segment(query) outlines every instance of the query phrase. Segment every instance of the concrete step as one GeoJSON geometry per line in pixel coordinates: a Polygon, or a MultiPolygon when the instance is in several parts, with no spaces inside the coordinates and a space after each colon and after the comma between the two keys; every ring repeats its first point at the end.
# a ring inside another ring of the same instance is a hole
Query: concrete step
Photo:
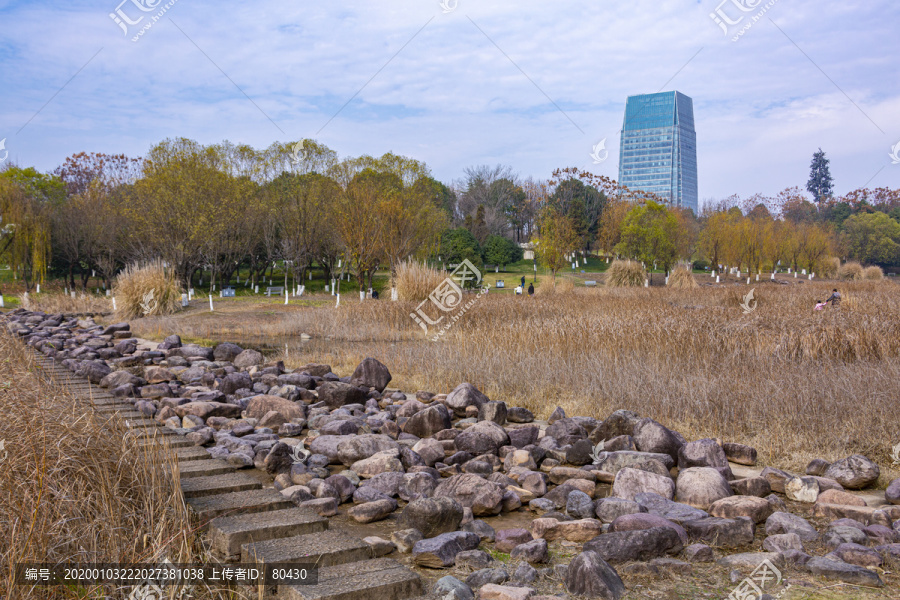
{"type": "Polygon", "coordinates": [[[181,481],[181,487],[185,499],[204,497],[251,490],[261,489],[262,485],[259,480],[245,473],[229,473],[227,474],[189,478],[181,481]]]}
{"type": "Polygon", "coordinates": [[[244,561],[268,564],[277,563],[300,563],[322,567],[367,560],[373,558],[372,548],[361,540],[339,531],[329,530],[322,532],[284,538],[250,543],[241,545],[241,555],[244,561]]]}
{"type": "Polygon", "coordinates": [[[201,460],[211,459],[210,455],[204,448],[193,445],[189,447],[176,448],[174,451],[175,456],[179,463],[183,463],[201,460]]]}
{"type": "Polygon", "coordinates": [[[328,519],[320,516],[316,513],[307,509],[297,507],[256,514],[245,514],[227,517],[218,517],[210,522],[209,529],[211,550],[215,555],[228,561],[241,561],[241,545],[282,538],[288,538],[326,531],[328,527],[328,519]]]}
{"type": "Polygon", "coordinates": [[[422,581],[419,575],[392,559],[381,558],[360,562],[320,568],[318,572],[318,583],[314,585],[301,585],[285,586],[281,588],[281,596],[287,600],[404,600],[420,596],[424,593],[422,581]]]}
{"type": "Polygon", "coordinates": [[[257,489],[248,491],[186,499],[186,502],[196,516],[201,522],[201,526],[205,528],[209,521],[215,517],[238,514],[259,513],[284,509],[296,506],[281,494],[273,489],[257,489]]]}
{"type": "Polygon", "coordinates": [[[179,477],[183,480],[191,478],[219,475],[228,473],[232,473],[237,469],[222,459],[215,459],[213,460],[196,460],[178,464],[179,477]]]}
{"type": "MultiPolygon", "coordinates": [[[[151,436],[143,437],[134,437],[139,447],[144,446],[164,445],[172,449],[187,448],[196,447],[194,443],[181,436],[173,435],[163,434],[155,437],[151,436]]],[[[162,429],[153,431],[164,431],[162,429]]]]}

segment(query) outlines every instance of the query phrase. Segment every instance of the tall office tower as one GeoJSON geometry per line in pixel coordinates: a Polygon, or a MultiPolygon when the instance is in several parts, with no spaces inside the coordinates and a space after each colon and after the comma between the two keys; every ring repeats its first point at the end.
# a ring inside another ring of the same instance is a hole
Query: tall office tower
{"type": "Polygon", "coordinates": [[[692,209],[696,215],[698,208],[698,196],[696,142],[692,98],[676,91],[631,96],[627,99],[624,122],[620,140],[619,183],[631,189],[651,192],[666,199],[673,205],[692,209]]]}

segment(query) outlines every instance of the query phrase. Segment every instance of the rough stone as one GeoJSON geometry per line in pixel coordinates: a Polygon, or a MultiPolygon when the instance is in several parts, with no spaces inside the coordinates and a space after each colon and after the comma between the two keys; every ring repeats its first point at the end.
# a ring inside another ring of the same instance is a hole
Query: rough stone
{"type": "Polygon", "coordinates": [[[676,481],[676,494],[679,501],[694,507],[706,510],[716,501],[734,495],[731,487],[719,471],[714,468],[706,467],[693,467],[679,471],[678,477],[676,481]]]}
{"type": "Polygon", "coordinates": [[[470,532],[457,531],[441,534],[435,537],[423,539],[416,543],[413,548],[413,559],[417,565],[430,568],[446,568],[454,565],[456,556],[459,552],[476,549],[480,543],[480,537],[470,532]]]}
{"type": "Polygon", "coordinates": [[[785,512],[778,511],[769,516],[766,521],[765,530],[767,535],[786,533],[796,533],[802,541],[813,541],[819,538],[818,533],[812,525],[802,517],[785,512]]]}
{"type": "Polygon", "coordinates": [[[858,454],[834,462],[823,473],[823,477],[834,479],[847,489],[862,489],[875,483],[880,475],[880,470],[877,464],[866,457],[858,454]]]}
{"type": "Polygon", "coordinates": [[[628,500],[634,500],[637,494],[652,492],[671,501],[675,495],[676,485],[671,478],[632,468],[622,468],[616,475],[611,494],[616,497],[628,500]]]}
{"type": "Polygon", "coordinates": [[[573,558],[566,569],[565,582],[566,589],[570,594],[579,595],[606,600],[619,600],[625,595],[626,591],[624,584],[616,572],[597,552],[586,551],[579,554],[573,558]]]}
{"type": "Polygon", "coordinates": [[[422,533],[424,537],[429,538],[445,533],[456,531],[459,527],[463,518],[463,507],[454,499],[447,497],[436,497],[411,501],[402,511],[397,526],[402,529],[414,528],[422,533]]]}

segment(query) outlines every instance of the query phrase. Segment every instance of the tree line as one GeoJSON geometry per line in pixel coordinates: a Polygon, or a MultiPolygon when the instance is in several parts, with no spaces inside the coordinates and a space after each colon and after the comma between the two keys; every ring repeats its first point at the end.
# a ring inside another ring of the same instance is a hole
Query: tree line
{"type": "Polygon", "coordinates": [[[519,177],[507,166],[467,168],[460,180],[445,184],[435,179],[426,163],[396,154],[340,158],[335,151],[311,139],[259,149],[227,142],[209,145],[182,138],[163,140],[141,158],[95,153],[75,153],[49,174],[9,164],[0,173],[0,257],[28,289],[51,273],[64,278],[70,289],[85,288],[94,274],[109,288],[115,275],[129,263],[162,259],[188,287],[208,272],[211,285],[231,282],[238,269],[248,273],[252,285],[262,281],[279,260],[302,282],[313,265],[323,270],[327,280],[352,272],[361,290],[371,287],[375,271],[386,266],[393,274],[404,260],[417,257],[449,265],[468,258],[478,265],[507,265],[522,260],[521,242],[532,242],[539,258],[554,275],[576,254],[592,252],[634,258],[668,269],[681,260],[704,266],[728,265],[752,272],[782,264],[814,270],[831,256],[889,267],[900,265],[900,190],[857,190],[837,199],[818,185],[814,204],[796,187],[774,196],[733,197],[706,203],[700,215],[667,204],[662,198],[621,187],[614,180],[573,168],[556,170],[546,181],[519,177]]]}

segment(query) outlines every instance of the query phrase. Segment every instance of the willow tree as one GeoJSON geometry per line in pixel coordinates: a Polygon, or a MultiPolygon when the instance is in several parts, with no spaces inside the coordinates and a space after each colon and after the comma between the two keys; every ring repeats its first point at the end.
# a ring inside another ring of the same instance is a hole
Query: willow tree
{"type": "Polygon", "coordinates": [[[51,255],[51,223],[49,207],[41,199],[34,196],[23,186],[11,178],[4,176],[8,171],[0,175],[0,214],[2,221],[0,232],[0,254],[6,257],[14,274],[22,279],[26,291],[30,291],[33,283],[41,283],[45,278],[51,255]]]}
{"type": "Polygon", "coordinates": [[[397,270],[401,262],[422,249],[428,254],[439,245],[441,233],[450,225],[447,215],[424,195],[422,186],[400,186],[398,177],[392,185],[385,186],[377,206],[378,226],[377,230],[380,247],[390,264],[391,274],[392,299],[396,299],[396,280],[397,270]]]}

